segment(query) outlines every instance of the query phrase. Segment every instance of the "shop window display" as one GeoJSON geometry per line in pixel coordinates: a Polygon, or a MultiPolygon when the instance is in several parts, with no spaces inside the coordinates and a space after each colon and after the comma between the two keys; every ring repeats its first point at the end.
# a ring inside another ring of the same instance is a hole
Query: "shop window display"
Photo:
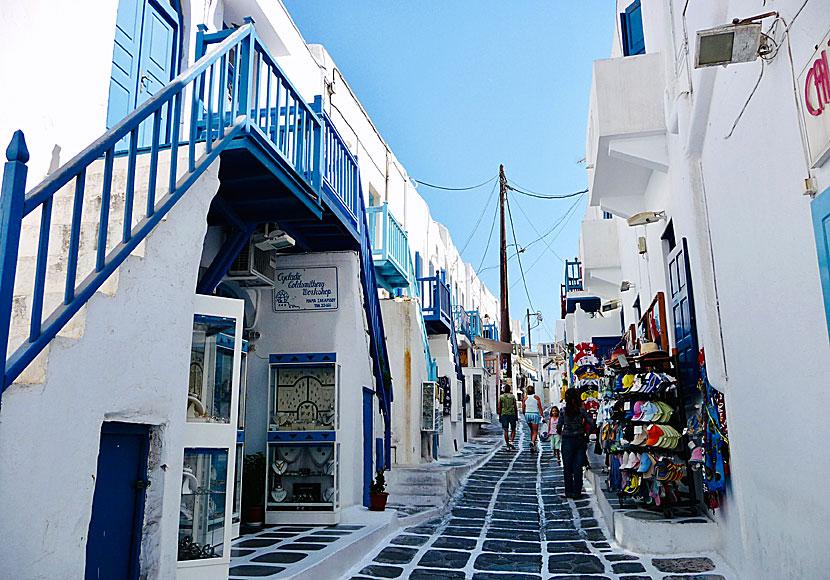
{"type": "Polygon", "coordinates": [[[233,374],[233,356],[235,327],[236,321],[232,319],[203,315],[196,315],[194,321],[187,409],[187,420],[191,422],[230,423],[233,374]]]}
{"type": "Polygon", "coordinates": [[[336,429],[335,420],[336,416],[335,403],[335,365],[326,364],[310,366],[283,366],[275,365],[271,367],[270,404],[270,420],[269,431],[330,431],[336,429]]]}
{"type": "Polygon", "coordinates": [[[179,544],[178,561],[196,560],[222,557],[226,523],[225,516],[228,462],[228,451],[221,449],[208,449],[186,448],[184,453],[179,524],[179,544]]]}

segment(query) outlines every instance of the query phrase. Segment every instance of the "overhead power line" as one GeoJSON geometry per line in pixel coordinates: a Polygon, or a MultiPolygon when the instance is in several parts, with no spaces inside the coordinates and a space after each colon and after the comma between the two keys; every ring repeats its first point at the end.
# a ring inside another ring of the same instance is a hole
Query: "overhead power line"
{"type": "Polygon", "coordinates": [[[490,244],[495,226],[499,213],[499,206],[497,203],[494,210],[492,224],[491,222],[491,227],[485,247],[484,253],[480,262],[476,269],[476,273],[480,271],[486,257],[490,244]]]}
{"type": "Polygon", "coordinates": [[[540,199],[565,199],[575,197],[588,192],[588,188],[583,190],[566,194],[546,194],[526,189],[519,186],[514,182],[515,186],[509,184],[507,188],[520,194],[540,199]]]}
{"type": "Polygon", "coordinates": [[[498,178],[498,176],[495,176],[479,184],[471,186],[463,187],[450,187],[439,185],[432,184],[430,183],[413,178],[410,179],[419,185],[423,185],[431,188],[449,191],[465,191],[475,189],[481,187],[490,183],[498,178]]]}
{"type": "MultiPolygon", "coordinates": [[[[519,251],[516,255],[518,259],[521,277],[528,302],[531,310],[536,311],[531,299],[527,285],[522,263],[520,252],[519,251]]],[[[509,197],[505,195],[505,200],[508,212],[509,221],[514,242],[518,247],[519,245],[516,236],[512,216],[512,212],[510,206],[509,197]]]]}
{"type": "Polygon", "coordinates": [[[483,208],[475,224],[473,229],[465,241],[462,248],[459,252],[459,255],[463,254],[472,239],[484,216],[488,207],[494,196],[496,189],[496,184],[494,183],[492,189],[484,207],[483,208]]]}

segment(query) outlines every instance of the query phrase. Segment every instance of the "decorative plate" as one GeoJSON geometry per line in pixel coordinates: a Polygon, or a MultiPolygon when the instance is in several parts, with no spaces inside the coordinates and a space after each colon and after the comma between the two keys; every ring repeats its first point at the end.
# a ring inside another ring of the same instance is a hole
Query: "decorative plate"
{"type": "Polygon", "coordinates": [[[329,445],[313,447],[310,450],[311,457],[314,464],[320,467],[327,463],[330,460],[333,453],[333,446],[329,445]]]}
{"type": "Polygon", "coordinates": [[[271,491],[271,497],[275,502],[280,503],[286,500],[287,495],[287,491],[279,486],[271,491]]]}

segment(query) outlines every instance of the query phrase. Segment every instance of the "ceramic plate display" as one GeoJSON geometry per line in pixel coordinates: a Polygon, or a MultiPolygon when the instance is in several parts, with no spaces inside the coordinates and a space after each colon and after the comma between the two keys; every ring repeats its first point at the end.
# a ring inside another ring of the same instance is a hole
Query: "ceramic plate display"
{"type": "Polygon", "coordinates": [[[275,502],[280,503],[286,499],[287,495],[287,491],[281,487],[278,487],[271,491],[271,497],[275,502]]]}
{"type": "Polygon", "coordinates": [[[328,487],[323,493],[323,500],[326,502],[332,502],[332,501],[334,497],[334,487],[328,487]]]}
{"type": "Polygon", "coordinates": [[[272,468],[278,475],[282,475],[287,471],[288,465],[288,461],[276,459],[272,464],[272,468]]]}
{"type": "Polygon", "coordinates": [[[333,445],[322,445],[320,446],[313,447],[309,450],[313,463],[319,467],[321,467],[327,463],[333,454],[333,445]]]}

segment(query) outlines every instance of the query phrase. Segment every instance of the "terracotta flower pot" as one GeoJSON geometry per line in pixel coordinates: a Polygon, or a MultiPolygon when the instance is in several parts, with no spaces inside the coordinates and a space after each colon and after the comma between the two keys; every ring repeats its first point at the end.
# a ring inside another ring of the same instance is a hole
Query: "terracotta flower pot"
{"type": "Polygon", "coordinates": [[[264,506],[253,506],[245,508],[245,523],[253,527],[261,527],[264,523],[264,514],[265,510],[264,506]]]}
{"type": "Polygon", "coordinates": [[[385,492],[379,493],[370,493],[370,502],[369,511],[385,511],[387,500],[389,494],[385,492]]]}

